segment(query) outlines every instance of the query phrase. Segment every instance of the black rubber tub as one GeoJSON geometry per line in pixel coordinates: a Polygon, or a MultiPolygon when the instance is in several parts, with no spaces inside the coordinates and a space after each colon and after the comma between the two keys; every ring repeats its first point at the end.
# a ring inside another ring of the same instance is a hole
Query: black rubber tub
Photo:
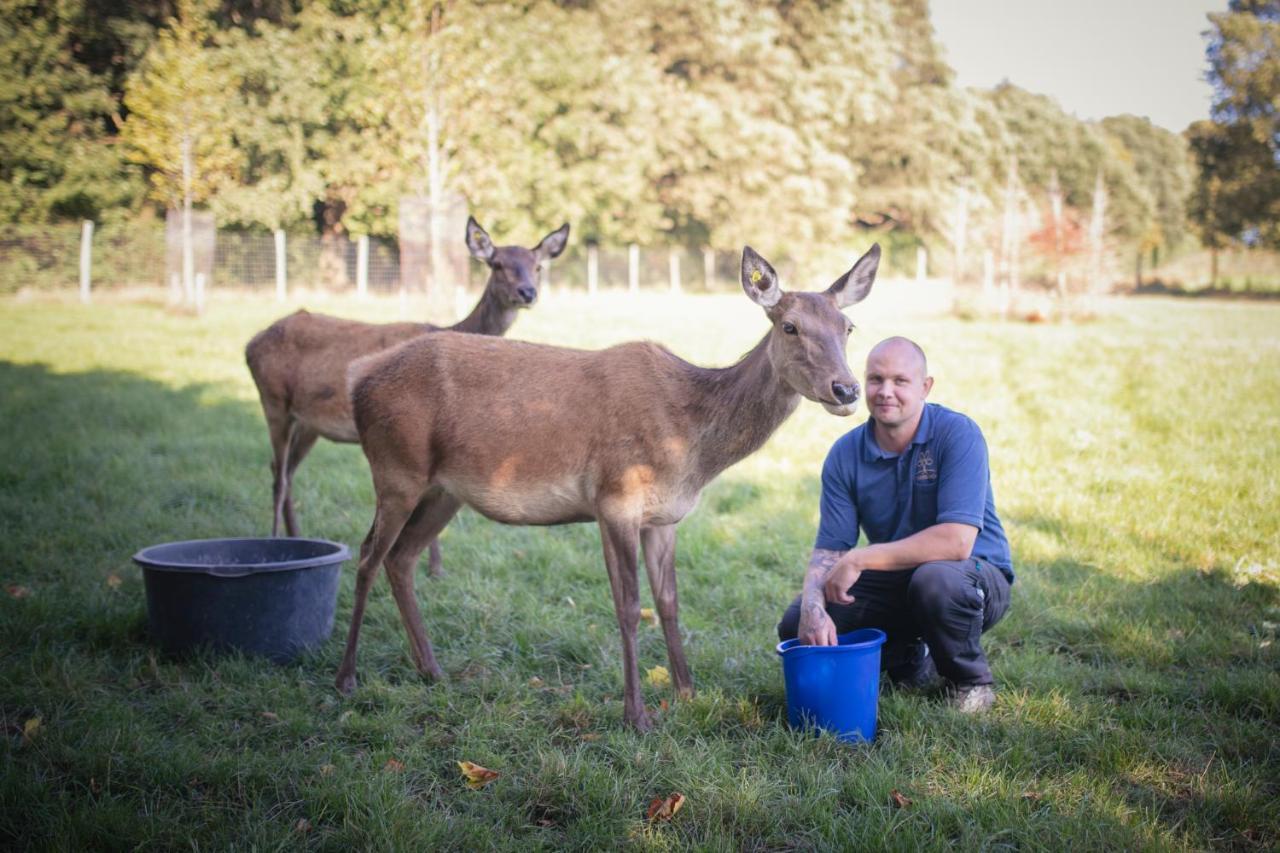
{"type": "Polygon", "coordinates": [[[201,647],[260,655],[284,664],[325,641],[332,633],[340,566],[350,555],[347,546],[325,540],[294,538],[241,538],[184,541],[155,545],[139,551],[132,558],[143,570],[150,634],[166,652],[181,656],[201,647]]]}

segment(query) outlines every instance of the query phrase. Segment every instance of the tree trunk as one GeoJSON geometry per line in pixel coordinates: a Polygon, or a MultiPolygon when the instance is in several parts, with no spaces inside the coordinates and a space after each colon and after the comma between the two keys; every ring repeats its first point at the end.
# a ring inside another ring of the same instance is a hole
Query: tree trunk
{"type": "Polygon", "coordinates": [[[192,153],[192,142],[189,132],[184,132],[181,140],[183,180],[183,207],[181,239],[183,301],[186,306],[195,305],[194,258],[192,215],[193,202],[192,195],[192,178],[193,174],[192,153]]]}
{"type": "Polygon", "coordinates": [[[319,261],[319,278],[323,287],[340,290],[348,288],[350,284],[347,268],[346,248],[349,243],[342,220],[347,204],[339,198],[329,197],[322,203],[321,216],[321,245],[319,261]]]}

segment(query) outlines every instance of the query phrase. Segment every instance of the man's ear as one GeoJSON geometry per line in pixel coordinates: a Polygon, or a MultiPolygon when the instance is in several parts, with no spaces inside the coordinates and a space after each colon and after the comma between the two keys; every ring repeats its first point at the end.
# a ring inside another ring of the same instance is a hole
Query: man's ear
{"type": "Polygon", "coordinates": [[[488,263],[494,255],[495,248],[488,234],[473,217],[469,217],[466,227],[466,244],[472,256],[478,260],[488,263]]]}
{"type": "Polygon", "coordinates": [[[928,398],[927,397],[931,390],[934,384],[934,380],[932,376],[926,376],[923,383],[924,391],[924,397],[928,398]]]}
{"type": "Polygon", "coordinates": [[[767,310],[775,306],[780,300],[783,294],[778,283],[777,273],[769,263],[749,246],[744,246],[742,259],[741,284],[748,297],[767,310]]]}

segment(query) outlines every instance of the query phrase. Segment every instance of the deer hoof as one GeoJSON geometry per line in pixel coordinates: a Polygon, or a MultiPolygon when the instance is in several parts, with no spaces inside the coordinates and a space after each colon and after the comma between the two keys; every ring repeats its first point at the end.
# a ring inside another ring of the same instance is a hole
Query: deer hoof
{"type": "Polygon", "coordinates": [[[638,714],[625,714],[626,720],[624,721],[638,732],[643,733],[647,733],[653,729],[653,722],[647,711],[642,707],[638,714]]]}
{"type": "Polygon", "coordinates": [[[695,695],[695,688],[691,685],[680,687],[677,688],[677,698],[683,701],[687,701],[693,699],[695,695]]]}
{"type": "Polygon", "coordinates": [[[335,686],[338,692],[345,696],[351,695],[354,691],[357,685],[357,679],[354,673],[350,674],[345,674],[340,673],[335,680],[335,686]]]}

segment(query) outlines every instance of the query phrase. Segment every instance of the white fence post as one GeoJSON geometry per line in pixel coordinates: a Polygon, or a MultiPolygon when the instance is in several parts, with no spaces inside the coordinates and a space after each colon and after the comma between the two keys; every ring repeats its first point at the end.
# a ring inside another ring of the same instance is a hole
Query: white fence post
{"type": "Polygon", "coordinates": [[[703,248],[704,277],[704,286],[709,291],[713,290],[715,285],[715,253],[713,249],[709,248],[703,248]]]}
{"type": "Polygon", "coordinates": [[[195,303],[195,307],[197,314],[203,314],[205,307],[205,300],[206,278],[205,274],[201,272],[197,272],[194,277],[195,303]]]}
{"type": "Polygon", "coordinates": [[[275,252],[276,292],[277,300],[281,302],[286,301],[287,291],[286,242],[285,233],[282,229],[276,229],[275,234],[275,252]]]}
{"type": "Polygon", "coordinates": [[[983,255],[983,267],[982,290],[984,296],[988,296],[992,293],[994,284],[994,260],[993,253],[990,249],[986,249],[983,255]]]}
{"type": "Polygon", "coordinates": [[[369,240],[368,235],[362,235],[358,238],[357,249],[357,297],[363,299],[367,296],[368,274],[368,262],[369,240]]]}
{"type": "Polygon", "coordinates": [[[681,292],[680,258],[676,247],[669,248],[669,271],[671,291],[674,295],[681,292]]]}
{"type": "Polygon", "coordinates": [[[90,220],[84,220],[82,224],[82,235],[80,251],[80,298],[83,303],[89,303],[91,298],[91,272],[92,238],[95,224],[90,220]]]}
{"type": "Polygon", "coordinates": [[[590,243],[587,248],[587,286],[588,294],[593,297],[596,295],[598,287],[598,244],[590,243]]]}
{"type": "Polygon", "coordinates": [[[629,261],[628,265],[629,281],[629,290],[632,295],[638,294],[639,288],[639,248],[637,244],[633,243],[629,245],[629,261]]]}
{"type": "Polygon", "coordinates": [[[916,278],[918,282],[924,282],[927,275],[927,252],[923,246],[917,246],[917,263],[916,278]]]}

